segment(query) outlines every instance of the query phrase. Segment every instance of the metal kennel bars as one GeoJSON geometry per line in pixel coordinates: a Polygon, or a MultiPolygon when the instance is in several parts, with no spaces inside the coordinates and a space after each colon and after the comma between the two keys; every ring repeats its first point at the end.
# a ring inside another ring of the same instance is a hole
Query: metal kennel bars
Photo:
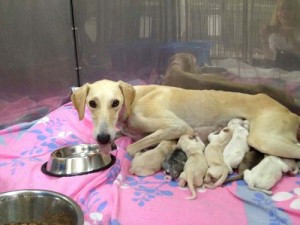
{"type": "MultiPolygon", "coordinates": [[[[122,46],[125,48],[141,48],[145,47],[154,48],[162,44],[181,41],[189,41],[210,40],[213,44],[210,54],[210,58],[221,58],[234,57],[251,63],[252,56],[261,46],[259,32],[262,26],[269,23],[276,0],[108,0],[88,0],[84,1],[74,0],[74,7],[75,23],[79,27],[76,31],[78,46],[79,63],[82,70],[78,72],[84,75],[83,81],[90,80],[99,69],[107,70],[111,68],[111,62],[112,48],[116,48],[122,46]]],[[[153,57],[158,57],[154,52],[153,57]]],[[[123,68],[121,64],[117,66],[123,68]]],[[[114,58],[115,61],[120,59],[114,58]]]]}

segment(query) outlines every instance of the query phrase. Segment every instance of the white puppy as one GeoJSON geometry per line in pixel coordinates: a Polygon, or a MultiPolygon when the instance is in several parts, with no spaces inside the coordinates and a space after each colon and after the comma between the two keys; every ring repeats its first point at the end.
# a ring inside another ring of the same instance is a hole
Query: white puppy
{"type": "Polygon", "coordinates": [[[132,161],[130,170],[128,171],[132,174],[134,174],[140,176],[145,176],[152,175],[161,170],[161,165],[166,155],[174,150],[176,146],[176,142],[174,141],[162,141],[161,143],[154,148],[150,150],[144,152],[140,152],[135,155],[132,161]]]}
{"type": "Polygon", "coordinates": [[[203,153],[205,146],[201,139],[197,135],[193,136],[189,135],[184,135],[180,137],[178,142],[177,147],[182,149],[187,155],[187,160],[185,164],[183,172],[179,175],[179,186],[185,186],[186,182],[192,194],[189,198],[188,196],[187,199],[195,199],[197,196],[195,189],[195,187],[199,187],[202,186],[204,177],[205,177],[208,167],[205,157],[203,153]]]}
{"type": "Polygon", "coordinates": [[[230,169],[224,161],[223,150],[230,140],[232,136],[232,132],[230,128],[226,127],[219,132],[221,133],[213,133],[209,134],[208,138],[210,142],[205,149],[204,153],[209,167],[206,175],[204,180],[205,184],[204,187],[211,188],[215,188],[221,185],[226,179],[230,170],[230,169]]]}
{"type": "Polygon", "coordinates": [[[289,167],[288,175],[292,175],[290,176],[297,175],[299,172],[299,165],[298,165],[296,160],[294,159],[282,158],[282,159],[289,167]]]}
{"type": "Polygon", "coordinates": [[[282,173],[285,173],[289,171],[289,167],[281,158],[274,156],[265,156],[265,158],[256,166],[250,170],[248,170],[248,169],[244,171],[244,179],[250,189],[254,190],[261,191],[267,194],[272,194],[271,188],[281,179],[282,175],[282,173]]]}
{"type": "Polygon", "coordinates": [[[250,148],[247,142],[247,138],[249,133],[249,122],[246,120],[235,118],[236,119],[232,119],[228,124],[228,127],[232,130],[233,134],[231,139],[225,148],[223,152],[224,158],[225,163],[232,169],[236,169],[243,159],[245,153],[249,151],[251,149],[250,148]]]}

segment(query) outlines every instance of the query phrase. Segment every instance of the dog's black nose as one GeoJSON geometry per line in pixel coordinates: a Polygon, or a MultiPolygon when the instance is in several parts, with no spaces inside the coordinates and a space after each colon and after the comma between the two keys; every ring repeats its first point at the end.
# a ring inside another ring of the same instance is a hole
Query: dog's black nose
{"type": "Polygon", "coordinates": [[[101,134],[97,135],[97,140],[99,144],[103,144],[104,145],[109,143],[110,141],[110,135],[108,134],[101,134]]]}

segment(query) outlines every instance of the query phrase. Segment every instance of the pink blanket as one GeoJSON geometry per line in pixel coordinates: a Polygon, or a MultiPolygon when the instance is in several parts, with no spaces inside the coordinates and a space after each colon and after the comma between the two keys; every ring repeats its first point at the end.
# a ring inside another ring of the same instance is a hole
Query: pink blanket
{"type": "Polygon", "coordinates": [[[80,176],[66,177],[51,177],[41,172],[41,167],[48,159],[52,151],[59,147],[83,143],[93,143],[91,118],[88,112],[83,121],[78,121],[77,113],[72,104],[68,103],[43,118],[33,122],[15,125],[0,131],[0,192],[22,189],[46,189],[66,194],[78,202],[84,213],[85,225],[100,224],[125,225],[170,224],[174,225],[191,224],[212,225],[251,224],[255,225],[300,224],[300,176],[290,177],[285,176],[273,189],[274,194],[270,196],[262,193],[249,190],[243,180],[212,190],[198,189],[198,197],[195,201],[184,199],[191,194],[188,189],[179,187],[176,181],[169,182],[164,180],[164,175],[160,172],[150,177],[140,177],[129,175],[128,170],[132,159],[125,151],[126,146],[132,142],[128,137],[119,138],[116,143],[119,148],[111,153],[116,156],[116,163],[107,170],[80,176]]]}

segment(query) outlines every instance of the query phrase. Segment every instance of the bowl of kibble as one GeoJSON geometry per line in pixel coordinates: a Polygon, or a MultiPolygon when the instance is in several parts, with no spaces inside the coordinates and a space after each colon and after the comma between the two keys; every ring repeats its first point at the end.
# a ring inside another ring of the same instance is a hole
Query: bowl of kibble
{"type": "Polygon", "coordinates": [[[40,190],[36,189],[32,190],[27,189],[25,190],[19,190],[1,193],[0,194],[0,224],[3,225],[69,225],[84,225],[83,213],[80,207],[74,200],[67,196],[60,193],[55,192],[46,190],[40,190]]]}

